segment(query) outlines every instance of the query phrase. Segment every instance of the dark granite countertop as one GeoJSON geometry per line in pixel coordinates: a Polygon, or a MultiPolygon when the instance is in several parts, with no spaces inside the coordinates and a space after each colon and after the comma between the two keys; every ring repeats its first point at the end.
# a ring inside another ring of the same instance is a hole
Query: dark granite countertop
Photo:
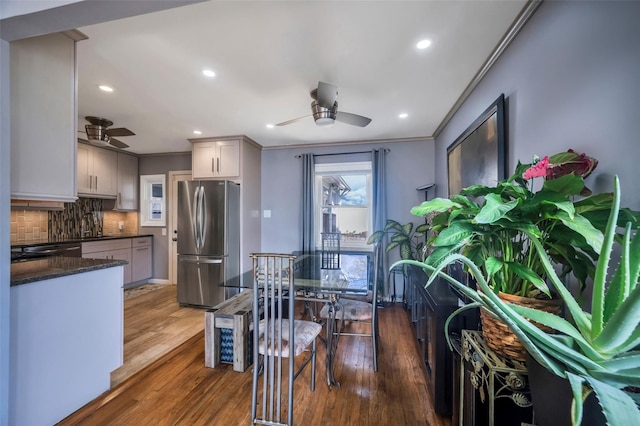
{"type": "Polygon", "coordinates": [[[129,238],[150,237],[154,234],[118,234],[116,235],[105,235],[98,237],[75,238],[55,239],[44,238],[21,241],[11,243],[11,248],[19,248],[35,246],[47,244],[64,243],[77,243],[97,241],[120,239],[129,238]]]}
{"type": "Polygon", "coordinates": [[[76,274],[119,266],[125,265],[129,262],[122,260],[91,259],[87,258],[70,257],[51,257],[41,259],[11,263],[11,276],[10,285],[14,286],[76,274]]]}

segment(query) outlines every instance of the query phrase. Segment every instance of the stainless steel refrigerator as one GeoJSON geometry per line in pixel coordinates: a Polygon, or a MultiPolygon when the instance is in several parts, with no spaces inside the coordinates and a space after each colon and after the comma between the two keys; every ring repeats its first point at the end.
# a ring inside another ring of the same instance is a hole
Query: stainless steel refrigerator
{"type": "Polygon", "coordinates": [[[177,293],[178,302],[182,305],[208,308],[217,305],[230,295],[236,293],[239,287],[240,275],[240,185],[229,181],[180,181],[178,185],[178,228],[177,236],[178,258],[177,293]]]}

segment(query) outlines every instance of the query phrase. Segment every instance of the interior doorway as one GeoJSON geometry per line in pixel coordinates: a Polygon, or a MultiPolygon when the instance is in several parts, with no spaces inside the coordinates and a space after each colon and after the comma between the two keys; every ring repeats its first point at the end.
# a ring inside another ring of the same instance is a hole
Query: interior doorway
{"type": "Polygon", "coordinates": [[[178,220],[177,209],[178,187],[178,182],[192,179],[192,172],[190,171],[169,171],[168,174],[169,179],[168,192],[168,198],[169,206],[167,210],[170,236],[169,234],[169,253],[168,257],[169,261],[169,279],[172,284],[177,284],[177,232],[178,220]]]}

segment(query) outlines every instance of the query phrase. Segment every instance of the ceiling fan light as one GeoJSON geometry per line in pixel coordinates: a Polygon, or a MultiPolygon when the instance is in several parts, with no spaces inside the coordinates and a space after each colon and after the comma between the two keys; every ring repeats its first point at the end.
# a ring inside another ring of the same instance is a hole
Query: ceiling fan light
{"type": "Polygon", "coordinates": [[[333,118],[328,117],[324,117],[322,118],[317,118],[315,121],[316,125],[323,127],[334,125],[335,121],[333,118]]]}

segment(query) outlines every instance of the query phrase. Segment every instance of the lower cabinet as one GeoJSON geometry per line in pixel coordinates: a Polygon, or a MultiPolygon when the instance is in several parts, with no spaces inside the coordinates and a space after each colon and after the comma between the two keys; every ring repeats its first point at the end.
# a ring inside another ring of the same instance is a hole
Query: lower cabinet
{"type": "Polygon", "coordinates": [[[153,238],[150,236],[140,237],[115,239],[86,242],[82,243],[82,257],[87,258],[125,260],[128,262],[123,269],[123,283],[125,286],[134,282],[148,279],[152,277],[152,244],[153,238]]]}
{"type": "MultiPolygon", "coordinates": [[[[424,365],[433,406],[438,414],[448,416],[452,415],[453,389],[453,365],[454,355],[450,350],[446,341],[445,330],[445,323],[450,314],[458,308],[458,298],[445,280],[438,279],[425,290],[427,278],[424,272],[418,268],[412,268],[409,273],[406,299],[406,305],[414,330],[419,354],[424,365]]],[[[475,329],[477,325],[477,319],[462,315],[455,318],[450,325],[449,332],[458,334],[463,329],[475,329]]]]}
{"type": "Polygon", "coordinates": [[[152,258],[153,250],[152,243],[153,241],[151,237],[132,238],[132,258],[131,281],[134,282],[152,278],[152,258]]]}
{"type": "Polygon", "coordinates": [[[86,242],[82,243],[82,257],[86,258],[103,259],[110,259],[125,260],[128,262],[123,269],[123,284],[127,284],[131,282],[131,238],[121,239],[86,242]]]}

